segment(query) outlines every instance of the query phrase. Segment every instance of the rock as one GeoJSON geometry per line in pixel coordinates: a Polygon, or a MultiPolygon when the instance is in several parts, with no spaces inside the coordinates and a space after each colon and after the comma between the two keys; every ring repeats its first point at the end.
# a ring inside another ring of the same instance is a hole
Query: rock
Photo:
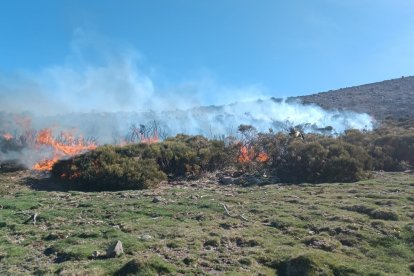
{"type": "Polygon", "coordinates": [[[143,235],[139,238],[144,241],[147,241],[152,239],[154,238],[150,235],[146,234],[143,235]]]}
{"type": "Polygon", "coordinates": [[[234,183],[234,179],[231,177],[225,176],[223,177],[219,180],[220,184],[225,185],[230,185],[234,183]]]}
{"type": "Polygon", "coordinates": [[[99,251],[95,250],[92,255],[94,258],[98,258],[99,257],[104,255],[99,251]]]}
{"type": "Polygon", "coordinates": [[[152,202],[155,203],[161,202],[165,199],[161,198],[163,197],[157,196],[153,198],[152,202]]]}
{"type": "Polygon", "coordinates": [[[107,250],[107,257],[111,257],[111,258],[120,256],[121,255],[124,253],[123,248],[122,242],[118,240],[114,245],[110,246],[107,250]]]}

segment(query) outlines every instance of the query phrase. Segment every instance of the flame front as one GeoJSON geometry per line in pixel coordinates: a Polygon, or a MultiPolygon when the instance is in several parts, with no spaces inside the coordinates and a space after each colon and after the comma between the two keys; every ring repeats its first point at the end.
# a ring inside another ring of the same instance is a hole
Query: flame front
{"type": "Polygon", "coordinates": [[[255,155],[254,150],[253,148],[245,146],[241,146],[239,155],[238,160],[241,163],[246,163],[251,162],[254,158],[255,155]]]}
{"type": "Polygon", "coordinates": [[[2,135],[4,139],[8,141],[13,139],[15,137],[9,133],[6,133],[2,135]]]}
{"type": "Polygon", "coordinates": [[[260,152],[256,159],[258,159],[256,160],[263,163],[269,161],[270,157],[269,159],[268,153],[267,155],[265,152],[260,152]]]}
{"type": "Polygon", "coordinates": [[[140,141],[141,143],[150,144],[158,143],[159,141],[158,132],[159,131],[155,130],[152,136],[146,137],[145,135],[141,134],[141,141],[140,141]]]}
{"type": "Polygon", "coordinates": [[[251,162],[255,160],[263,163],[268,161],[269,160],[269,156],[263,151],[262,151],[256,156],[255,152],[253,148],[254,147],[245,146],[241,146],[240,149],[238,160],[239,163],[247,163],[251,162]]]}
{"type": "Polygon", "coordinates": [[[80,154],[87,151],[92,150],[96,148],[96,144],[92,143],[86,143],[83,138],[79,138],[75,139],[73,135],[67,132],[62,132],[60,136],[61,138],[59,141],[53,137],[52,130],[50,129],[44,129],[38,132],[35,142],[36,147],[40,150],[41,146],[46,146],[53,149],[53,156],[51,159],[43,160],[37,163],[33,167],[33,169],[41,171],[47,171],[51,170],[54,164],[60,159],[80,154]]]}

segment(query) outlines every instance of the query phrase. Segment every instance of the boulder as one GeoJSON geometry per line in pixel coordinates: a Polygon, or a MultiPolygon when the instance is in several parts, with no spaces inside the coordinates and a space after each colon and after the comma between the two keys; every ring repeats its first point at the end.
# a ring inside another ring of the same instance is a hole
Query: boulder
{"type": "Polygon", "coordinates": [[[107,257],[114,258],[112,257],[117,257],[123,254],[124,253],[123,248],[122,242],[118,240],[116,243],[108,247],[107,252],[107,257]]]}

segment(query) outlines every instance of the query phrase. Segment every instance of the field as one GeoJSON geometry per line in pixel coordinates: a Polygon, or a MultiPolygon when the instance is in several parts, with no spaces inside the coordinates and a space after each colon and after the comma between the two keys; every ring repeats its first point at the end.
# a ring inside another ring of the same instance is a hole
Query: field
{"type": "Polygon", "coordinates": [[[111,192],[89,192],[61,191],[58,184],[29,171],[0,174],[0,275],[38,274],[87,275],[136,275],[179,274],[278,275],[411,275],[414,269],[414,175],[410,173],[375,173],[372,179],[355,183],[279,185],[244,187],[218,185],[214,176],[191,182],[175,182],[154,190],[111,192]],[[118,241],[122,241],[124,254],[111,259],[106,256],[107,247],[118,241]]]}

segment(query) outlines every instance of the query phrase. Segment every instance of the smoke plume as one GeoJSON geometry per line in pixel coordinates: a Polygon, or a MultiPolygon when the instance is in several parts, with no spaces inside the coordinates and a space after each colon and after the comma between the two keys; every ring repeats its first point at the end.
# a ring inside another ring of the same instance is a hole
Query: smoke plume
{"type": "MultiPolygon", "coordinates": [[[[21,71],[11,74],[0,74],[0,94],[2,103],[0,107],[0,135],[10,134],[14,137],[19,137],[30,130],[34,131],[50,127],[55,135],[62,131],[67,131],[83,137],[93,137],[98,144],[116,144],[127,136],[131,129],[131,125],[145,125],[153,122],[165,136],[172,136],[178,133],[201,134],[211,138],[218,138],[237,134],[237,127],[241,124],[250,124],[260,131],[267,131],[271,129],[278,131],[297,125],[306,126],[305,131],[321,132],[323,128],[332,127],[332,133],[340,133],[349,128],[370,129],[374,126],[370,116],[349,111],[326,110],[314,105],[303,105],[297,102],[271,98],[268,91],[259,85],[254,85],[247,87],[233,87],[219,84],[210,77],[205,77],[198,80],[185,80],[168,86],[157,84],[157,79],[163,84],[162,78],[155,69],[145,65],[145,58],[131,47],[120,46],[97,35],[87,35],[81,29],[76,31],[71,47],[71,52],[61,65],[51,65],[37,71],[21,71]]],[[[32,152],[28,149],[17,151],[0,151],[0,162],[10,159],[16,159],[28,166],[50,154],[47,150],[32,152]]]]}

